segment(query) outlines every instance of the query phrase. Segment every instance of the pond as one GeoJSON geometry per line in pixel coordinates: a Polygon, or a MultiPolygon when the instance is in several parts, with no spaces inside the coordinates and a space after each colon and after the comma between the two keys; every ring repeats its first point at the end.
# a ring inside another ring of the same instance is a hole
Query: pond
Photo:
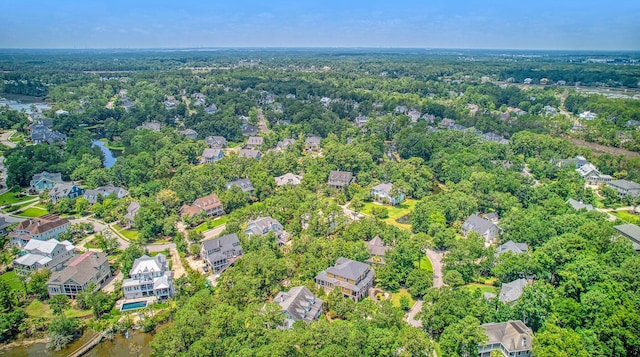
{"type": "Polygon", "coordinates": [[[401,217],[396,220],[397,223],[405,224],[409,224],[411,223],[410,216],[408,214],[401,217]]]}
{"type": "MultiPolygon", "coordinates": [[[[89,357],[129,357],[136,355],[130,351],[133,344],[140,347],[139,356],[149,356],[152,351],[149,343],[153,340],[153,333],[132,332],[127,339],[123,334],[116,334],[112,340],[105,339],[95,347],[83,355],[89,357]]],[[[64,349],[60,351],[47,351],[45,343],[37,343],[25,346],[16,347],[10,350],[0,350],[0,356],[23,357],[32,357],[47,356],[60,357],[67,356],[75,351],[88,341],[93,334],[87,333],[64,349]]]]}
{"type": "Polygon", "coordinates": [[[93,140],[92,143],[92,147],[94,146],[98,146],[103,153],[104,155],[104,159],[103,163],[106,168],[110,168],[111,167],[116,163],[117,159],[109,148],[107,148],[105,143],[101,141],[97,140],[93,140]]]}

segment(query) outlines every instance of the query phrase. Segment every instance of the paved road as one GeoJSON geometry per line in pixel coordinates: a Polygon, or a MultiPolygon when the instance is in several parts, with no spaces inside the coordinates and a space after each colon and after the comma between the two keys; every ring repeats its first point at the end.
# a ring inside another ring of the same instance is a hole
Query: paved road
{"type": "Polygon", "coordinates": [[[205,231],[203,234],[204,237],[203,240],[206,240],[215,238],[221,234],[223,233],[226,228],[226,223],[222,225],[208,231],[205,231]]]}
{"type": "Polygon", "coordinates": [[[342,209],[345,215],[346,216],[350,219],[355,221],[359,221],[365,217],[366,216],[361,213],[357,212],[347,207],[346,203],[345,205],[339,205],[342,209]]]}
{"type": "Polygon", "coordinates": [[[418,300],[407,313],[404,318],[405,321],[412,326],[421,328],[423,327],[422,322],[421,320],[415,320],[415,316],[422,310],[423,301],[422,300],[418,300]]]}
{"type": "Polygon", "coordinates": [[[10,141],[9,139],[15,132],[15,130],[10,130],[5,132],[0,135],[0,142],[5,145],[11,148],[12,148],[16,147],[16,143],[10,141]]]}
{"type": "Polygon", "coordinates": [[[433,270],[434,282],[433,287],[437,287],[436,288],[444,286],[442,272],[442,262],[441,264],[442,253],[440,253],[430,249],[426,249],[425,252],[427,256],[431,262],[433,270]]]}

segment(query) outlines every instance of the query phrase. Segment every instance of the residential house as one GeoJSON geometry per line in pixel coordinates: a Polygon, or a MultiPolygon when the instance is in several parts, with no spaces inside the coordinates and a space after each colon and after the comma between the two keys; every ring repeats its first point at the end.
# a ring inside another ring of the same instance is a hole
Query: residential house
{"type": "Polygon", "coordinates": [[[405,114],[408,110],[409,109],[405,106],[403,105],[399,105],[394,108],[394,112],[399,113],[405,114]]]}
{"type": "Polygon", "coordinates": [[[62,294],[75,299],[80,292],[85,292],[90,283],[96,283],[96,290],[100,290],[111,275],[110,266],[106,253],[100,252],[87,252],[69,261],[62,270],[53,272],[47,282],[47,286],[50,297],[56,295],[62,294]]]}
{"type": "Polygon", "coordinates": [[[481,325],[484,330],[487,337],[487,342],[478,346],[478,357],[490,357],[493,350],[498,350],[505,356],[532,357],[533,331],[521,321],[515,321],[511,320],[503,323],[489,323],[481,325]]]}
{"type": "Polygon", "coordinates": [[[355,261],[342,257],[337,259],[335,265],[319,273],[315,278],[317,286],[324,289],[328,295],[335,288],[339,288],[344,296],[352,299],[357,302],[367,297],[369,290],[374,284],[374,272],[368,264],[355,261]]]}
{"type": "Polygon", "coordinates": [[[154,120],[154,121],[149,122],[145,122],[141,125],[135,128],[138,130],[140,130],[144,129],[156,132],[160,132],[162,128],[163,125],[159,122],[154,120]]]}
{"type": "Polygon", "coordinates": [[[224,214],[223,206],[216,193],[213,193],[209,195],[199,198],[194,201],[192,205],[183,205],[180,210],[180,215],[183,216],[187,215],[192,217],[199,214],[203,213],[207,216],[218,216],[224,214]]]}
{"type": "Polygon", "coordinates": [[[261,153],[259,150],[249,149],[240,149],[238,156],[241,157],[250,158],[258,160],[261,158],[261,153]]]}
{"type": "Polygon", "coordinates": [[[488,220],[484,219],[479,216],[474,214],[469,217],[462,225],[462,232],[465,237],[472,231],[477,233],[484,238],[487,243],[493,243],[500,234],[499,228],[495,224],[488,220]]]}
{"type": "Polygon", "coordinates": [[[625,180],[614,180],[616,181],[611,181],[607,183],[608,186],[616,190],[621,197],[625,197],[629,196],[634,197],[640,197],[640,184],[631,181],[625,180]]]}
{"type": "Polygon", "coordinates": [[[244,147],[246,148],[253,149],[259,149],[263,144],[264,140],[262,137],[256,136],[250,136],[247,140],[247,142],[244,147]]]}
{"type": "Polygon", "coordinates": [[[174,96],[167,96],[165,101],[164,102],[165,109],[168,110],[175,109],[178,103],[174,96]]]}
{"type": "MultiPolygon", "coordinates": [[[[431,124],[435,123],[435,119],[436,119],[435,115],[429,114],[425,114],[421,117],[428,123],[431,124]]],[[[473,112],[472,115],[476,113],[474,112],[473,112]]],[[[477,109],[476,110],[477,112],[477,109]]]]}
{"type": "Polygon", "coordinates": [[[39,124],[31,125],[31,142],[35,144],[43,143],[47,143],[51,145],[58,142],[66,142],[67,138],[65,134],[59,132],[51,129],[44,125],[39,124]]]}
{"type": "Polygon", "coordinates": [[[220,136],[209,136],[205,138],[205,142],[209,147],[214,148],[221,149],[227,146],[227,141],[224,137],[220,136]]]}
{"type": "Polygon", "coordinates": [[[597,118],[597,114],[590,111],[587,111],[580,114],[579,113],[579,117],[580,119],[589,120],[593,120],[597,118]]]}
{"type": "Polygon", "coordinates": [[[129,205],[127,209],[127,213],[125,214],[123,218],[127,228],[129,228],[133,226],[135,219],[136,216],[140,208],[140,204],[134,201],[129,204],[129,205]]]}
{"type": "Polygon", "coordinates": [[[482,139],[485,141],[493,142],[503,144],[509,144],[509,141],[502,136],[491,132],[489,132],[482,135],[482,139]]]}
{"type": "Polygon", "coordinates": [[[640,227],[634,224],[624,224],[615,226],[614,227],[619,234],[625,237],[630,240],[634,249],[638,253],[640,253],[640,227]]]}
{"type": "Polygon", "coordinates": [[[291,93],[290,93],[285,96],[287,100],[288,99],[295,99],[296,97],[296,95],[291,93]]]}
{"type": "Polygon", "coordinates": [[[303,321],[307,323],[318,319],[322,312],[323,306],[323,300],[316,298],[314,294],[305,286],[292,287],[288,292],[279,292],[274,299],[273,302],[279,304],[283,311],[285,318],[283,328],[290,329],[295,321],[303,321]]]}
{"type": "Polygon", "coordinates": [[[371,256],[367,261],[368,262],[373,263],[384,264],[384,259],[386,252],[392,247],[387,246],[384,242],[379,236],[374,237],[374,238],[367,242],[367,249],[371,256]]]}
{"type": "Polygon", "coordinates": [[[155,296],[158,299],[165,299],[174,296],[175,291],[172,272],[169,268],[168,262],[164,254],[159,254],[154,257],[144,255],[134,261],[133,266],[129,274],[130,278],[124,279],[122,285],[125,299],[132,299],[155,296]]]}
{"type": "Polygon", "coordinates": [[[405,197],[404,193],[400,192],[396,193],[393,192],[393,184],[389,183],[382,183],[377,185],[372,188],[372,199],[378,202],[387,203],[393,205],[397,205],[404,201],[405,197]]]}
{"type": "Polygon", "coordinates": [[[362,127],[363,126],[367,123],[369,118],[367,116],[359,115],[355,118],[354,123],[354,125],[358,127],[362,127]]]}
{"type": "Polygon", "coordinates": [[[545,105],[547,106],[544,106],[545,115],[549,115],[554,116],[558,114],[558,111],[553,107],[549,105],[545,105]]]}
{"type": "Polygon", "coordinates": [[[55,271],[61,268],[63,263],[72,258],[75,254],[75,247],[67,240],[60,242],[55,239],[51,239],[44,241],[32,239],[22,248],[26,254],[21,256],[13,261],[13,265],[16,273],[20,276],[27,276],[32,272],[39,269],[46,268],[52,271],[55,271]]]}
{"type": "Polygon", "coordinates": [[[525,84],[531,84],[533,81],[533,79],[529,78],[525,78],[523,82],[525,84]]]}
{"type": "Polygon", "coordinates": [[[355,179],[351,172],[339,171],[334,170],[330,172],[328,179],[328,185],[333,188],[341,189],[351,184],[355,179]]]}
{"type": "Polygon", "coordinates": [[[590,211],[594,210],[594,207],[590,204],[585,204],[581,201],[578,201],[572,198],[568,198],[567,202],[574,210],[578,210],[585,209],[588,211],[590,211]]]}
{"type": "Polygon", "coordinates": [[[84,189],[78,186],[72,182],[63,182],[55,184],[49,193],[49,197],[52,203],[56,204],[58,200],[65,198],[69,198],[71,199],[79,197],[83,195],[84,189]]]}
{"type": "Polygon", "coordinates": [[[606,182],[610,182],[613,178],[609,175],[602,175],[594,165],[590,163],[587,163],[579,167],[575,170],[580,174],[581,177],[585,179],[588,184],[597,184],[606,182]]]}
{"type": "Polygon", "coordinates": [[[212,103],[212,104],[208,106],[205,108],[205,112],[208,114],[214,114],[216,113],[218,109],[216,105],[212,103]]]}
{"type": "Polygon", "coordinates": [[[497,225],[499,222],[499,216],[497,212],[489,212],[491,213],[486,213],[482,215],[482,217],[497,225]]]}
{"type": "Polygon", "coordinates": [[[244,254],[237,235],[233,233],[202,242],[201,251],[201,256],[209,267],[213,270],[214,274],[220,274],[235,262],[239,258],[244,254]]]}
{"type": "Polygon", "coordinates": [[[99,187],[95,189],[89,189],[84,191],[83,197],[87,199],[90,204],[94,204],[98,202],[99,197],[106,197],[112,195],[117,199],[121,199],[128,195],[128,193],[125,189],[120,187],[116,187],[112,185],[107,185],[105,186],[99,187]]]}
{"type": "Polygon", "coordinates": [[[226,185],[227,190],[231,189],[234,185],[240,188],[243,192],[249,192],[252,196],[255,189],[251,182],[248,178],[244,178],[228,182],[226,185]]]}
{"type": "Polygon", "coordinates": [[[287,138],[281,141],[280,141],[276,144],[275,151],[283,151],[289,148],[294,146],[296,141],[294,140],[296,139],[287,138]]]}
{"type": "Polygon", "coordinates": [[[415,109],[412,109],[406,114],[410,117],[411,121],[411,122],[416,123],[419,119],[421,115],[421,112],[415,109]]]}
{"type": "Polygon", "coordinates": [[[194,107],[195,106],[204,106],[206,103],[206,96],[202,93],[195,93],[191,95],[191,98],[194,99],[192,103],[194,107]]]}
{"type": "Polygon", "coordinates": [[[568,83],[564,80],[560,80],[555,83],[559,86],[564,86],[568,83]]]}
{"type": "Polygon", "coordinates": [[[55,114],[58,116],[64,115],[68,115],[69,113],[68,111],[61,109],[59,109],[55,111],[55,114]]]}
{"type": "Polygon", "coordinates": [[[242,127],[241,130],[243,136],[253,136],[257,135],[259,131],[259,127],[254,125],[251,125],[247,124],[247,125],[242,127]]]}
{"type": "Polygon", "coordinates": [[[34,192],[41,193],[46,190],[52,188],[58,183],[63,182],[60,173],[50,173],[46,171],[41,172],[43,173],[35,174],[30,182],[29,192],[36,193],[34,192]]]}
{"type": "Polygon", "coordinates": [[[195,130],[188,128],[187,129],[179,131],[180,134],[183,135],[188,138],[194,140],[196,140],[198,136],[198,134],[195,130]]]}
{"type": "Polygon", "coordinates": [[[291,173],[287,173],[281,176],[275,177],[276,184],[277,186],[292,185],[299,185],[301,182],[302,178],[303,177],[299,175],[295,175],[291,173]]]}
{"type": "Polygon", "coordinates": [[[441,120],[442,121],[438,124],[442,127],[449,130],[455,125],[455,120],[447,118],[445,118],[441,120]]]}
{"type": "Polygon", "coordinates": [[[284,231],[284,227],[276,220],[270,217],[262,217],[248,222],[247,227],[244,231],[245,234],[249,236],[254,235],[261,236],[266,234],[269,232],[274,232],[279,246],[285,245],[290,242],[291,236],[288,232],[284,231]]]}
{"type": "Polygon", "coordinates": [[[320,149],[321,138],[316,136],[312,136],[305,139],[305,150],[312,151],[319,151],[320,149]]]}
{"type": "Polygon", "coordinates": [[[134,106],[135,108],[135,102],[125,97],[124,97],[120,99],[120,103],[123,108],[124,108],[126,112],[129,112],[134,106]]]}
{"type": "Polygon", "coordinates": [[[520,278],[509,283],[502,283],[501,290],[499,296],[499,301],[506,303],[511,303],[516,301],[522,296],[524,287],[528,285],[528,280],[520,278]]]}
{"type": "Polygon", "coordinates": [[[61,232],[65,232],[71,224],[67,218],[61,218],[56,215],[51,214],[47,214],[40,217],[29,219],[19,223],[17,227],[8,235],[10,239],[11,244],[18,247],[24,247],[31,239],[44,241],[57,238],[61,232]]]}
{"type": "Polygon", "coordinates": [[[320,99],[320,103],[326,106],[327,106],[332,102],[331,98],[327,97],[323,97],[320,99]]]}
{"type": "Polygon", "coordinates": [[[528,251],[528,245],[525,243],[516,243],[511,240],[510,240],[496,248],[495,256],[497,256],[507,252],[510,252],[514,254],[520,254],[524,253],[528,251]]]}
{"type": "Polygon", "coordinates": [[[224,153],[221,149],[213,148],[205,148],[202,153],[200,160],[201,165],[202,164],[207,163],[212,163],[220,160],[224,157],[224,153]]]}

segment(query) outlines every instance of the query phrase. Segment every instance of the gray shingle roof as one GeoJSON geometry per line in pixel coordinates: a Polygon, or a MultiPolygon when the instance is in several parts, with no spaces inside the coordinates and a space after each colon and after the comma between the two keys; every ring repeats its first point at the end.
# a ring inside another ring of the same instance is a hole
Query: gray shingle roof
{"type": "Polygon", "coordinates": [[[512,302],[518,300],[522,296],[524,287],[528,284],[526,279],[518,279],[509,283],[503,283],[501,289],[499,297],[499,301],[506,303],[512,302]]]}
{"type": "Polygon", "coordinates": [[[485,330],[488,340],[484,345],[501,344],[509,352],[525,351],[532,350],[533,332],[521,321],[509,321],[502,323],[489,323],[481,325],[485,330]]]}
{"type": "Polygon", "coordinates": [[[492,228],[495,225],[491,222],[476,215],[472,215],[464,222],[462,226],[463,230],[468,231],[472,230],[482,235],[492,228]]]}
{"type": "Polygon", "coordinates": [[[69,280],[73,280],[80,285],[83,285],[90,281],[96,274],[99,267],[107,261],[107,254],[102,252],[88,252],[71,260],[63,270],[52,273],[48,282],[48,284],[63,284],[69,280]]]}
{"type": "Polygon", "coordinates": [[[497,248],[496,255],[498,255],[507,252],[511,252],[515,254],[525,253],[528,249],[528,245],[525,243],[516,243],[511,240],[501,245],[497,248]]]}
{"type": "Polygon", "coordinates": [[[568,204],[572,206],[572,208],[576,210],[585,209],[588,211],[590,211],[594,209],[594,207],[590,204],[585,204],[581,201],[578,201],[572,198],[569,198],[567,202],[568,204]]]}
{"type": "Polygon", "coordinates": [[[369,265],[342,257],[337,260],[335,265],[327,269],[327,272],[349,279],[356,280],[365,273],[369,269],[369,265]]]}
{"type": "Polygon", "coordinates": [[[279,292],[274,299],[274,302],[279,304],[282,308],[294,320],[301,320],[307,322],[312,321],[322,311],[323,300],[316,298],[314,294],[305,286],[299,286],[290,289],[288,292],[279,292]]]}

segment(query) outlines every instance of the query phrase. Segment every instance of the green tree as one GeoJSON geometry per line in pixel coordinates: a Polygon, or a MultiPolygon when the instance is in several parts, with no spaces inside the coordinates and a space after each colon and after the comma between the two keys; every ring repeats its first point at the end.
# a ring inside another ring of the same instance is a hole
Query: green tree
{"type": "Polygon", "coordinates": [[[48,289],[46,284],[48,280],[51,273],[47,268],[35,271],[30,274],[28,283],[27,284],[27,293],[34,295],[38,298],[42,300],[46,299],[48,296],[48,289]]]}
{"type": "Polygon", "coordinates": [[[54,295],[49,301],[49,305],[54,315],[63,315],[64,311],[70,308],[71,304],[69,299],[66,295],[60,294],[56,295],[54,295]]]}
{"type": "Polygon", "coordinates": [[[47,344],[48,348],[58,351],[65,347],[69,343],[80,333],[80,325],[78,320],[73,318],[69,318],[62,316],[57,316],[50,322],[48,329],[49,341],[47,344]]]}
{"type": "Polygon", "coordinates": [[[474,317],[466,316],[462,320],[447,327],[443,332],[439,340],[440,345],[443,352],[447,356],[457,356],[461,357],[468,356],[475,356],[478,352],[478,345],[483,344],[487,339],[483,328],[480,327],[480,321],[474,317]]]}
{"type": "Polygon", "coordinates": [[[533,345],[533,352],[535,356],[544,357],[587,357],[593,355],[585,349],[586,342],[581,335],[569,329],[559,327],[551,323],[547,323],[543,331],[537,333],[535,337],[535,342],[533,345]]]}

